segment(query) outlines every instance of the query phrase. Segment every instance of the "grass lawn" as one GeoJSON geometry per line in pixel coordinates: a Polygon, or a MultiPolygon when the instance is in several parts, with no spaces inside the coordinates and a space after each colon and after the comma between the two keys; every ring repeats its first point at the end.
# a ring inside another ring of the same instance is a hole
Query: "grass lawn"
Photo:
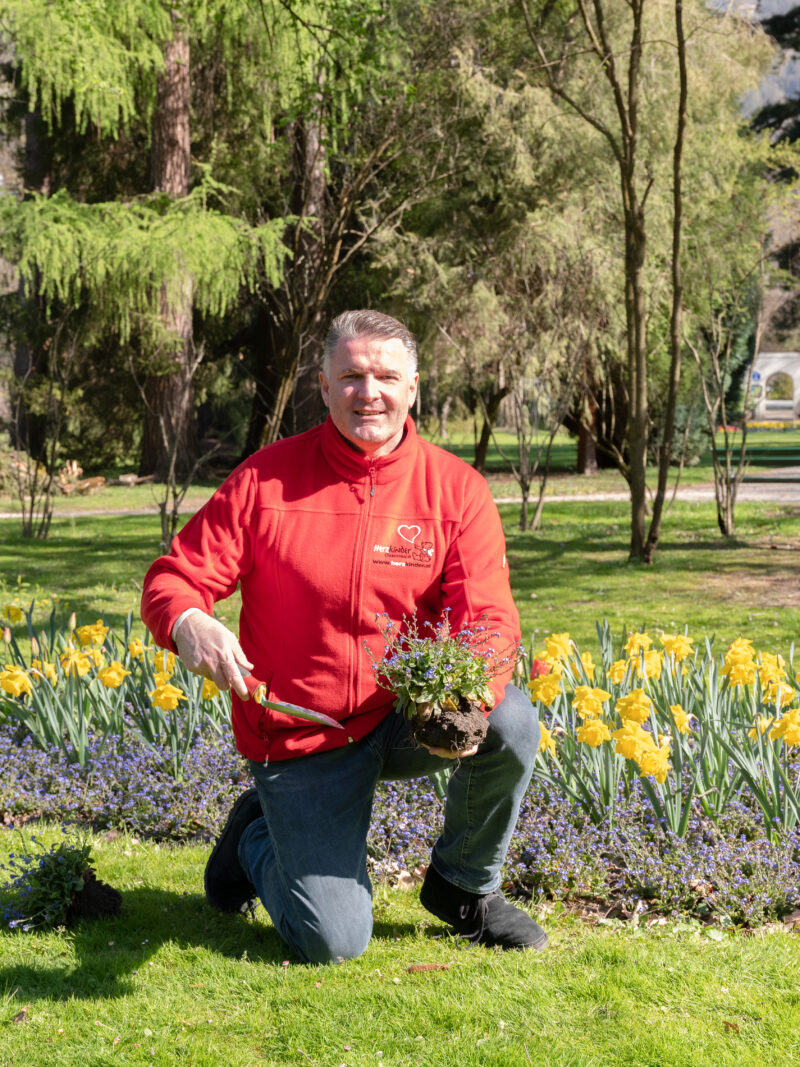
{"type": "MultiPolygon", "coordinates": [[[[717,534],[713,504],[676,502],[666,520],[655,563],[649,568],[627,562],[629,511],[627,502],[602,501],[586,496],[574,501],[550,501],[545,508],[541,532],[518,531],[518,505],[501,504],[512,576],[525,643],[550,631],[568,631],[581,643],[594,642],[595,621],[607,616],[615,629],[657,625],[671,632],[688,624],[693,637],[716,634],[721,641],[748,634],[760,646],[785,653],[800,632],[800,588],[797,581],[797,553],[800,549],[800,508],[790,504],[740,503],[737,509],[738,539],[727,543],[717,534]]],[[[118,628],[129,610],[138,611],[139,590],[144,573],[159,551],[159,520],[154,514],[106,515],[98,510],[77,516],[56,516],[48,541],[23,540],[17,519],[0,520],[0,604],[41,602],[36,616],[44,620],[55,598],[60,622],[74,609],[82,622],[93,622],[100,614],[118,628]]],[[[220,619],[235,627],[239,600],[235,596],[217,606],[220,619]]]]}
{"type": "Polygon", "coordinates": [[[800,941],[795,934],[770,929],[746,937],[675,922],[643,929],[619,925],[590,927],[567,915],[543,917],[552,941],[545,953],[504,953],[459,945],[419,906],[417,893],[378,887],[375,897],[375,937],[364,957],[340,966],[286,965],[284,948],[260,909],[253,920],[223,916],[205,905],[201,890],[206,848],[145,845],[124,836],[95,842],[98,875],[123,891],[123,913],[118,919],[86,923],[70,931],[0,935],[0,1065],[186,1064],[233,1067],[272,1065],[499,1065],[687,1065],[784,1065],[799,1061],[800,1051],[800,941]]]}
{"type": "Polygon", "coordinates": [[[738,636],[750,636],[759,647],[788,654],[790,644],[800,636],[800,588],[797,581],[797,554],[800,550],[800,508],[790,505],[742,502],[737,509],[739,537],[730,543],[717,536],[712,504],[676,504],[667,522],[654,564],[647,567],[627,561],[628,504],[587,500],[576,503],[548,503],[541,533],[521,532],[516,527],[518,511],[513,505],[502,505],[513,585],[522,620],[523,636],[566,630],[580,643],[594,642],[595,620],[607,617],[615,634],[623,629],[659,627],[669,632],[681,632],[687,624],[693,637],[716,635],[720,642],[728,642],[738,636]]]}

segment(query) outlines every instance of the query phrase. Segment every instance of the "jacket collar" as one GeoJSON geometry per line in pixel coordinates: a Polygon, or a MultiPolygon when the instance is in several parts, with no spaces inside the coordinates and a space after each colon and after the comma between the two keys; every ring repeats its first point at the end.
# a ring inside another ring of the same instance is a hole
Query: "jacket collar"
{"type": "Polygon", "coordinates": [[[347,481],[362,481],[370,477],[378,484],[391,481],[406,474],[414,464],[418,455],[419,441],[413,419],[407,415],[403,440],[391,453],[374,459],[354,448],[336,428],[329,414],[323,426],[321,442],[324,455],[336,473],[347,481]]]}

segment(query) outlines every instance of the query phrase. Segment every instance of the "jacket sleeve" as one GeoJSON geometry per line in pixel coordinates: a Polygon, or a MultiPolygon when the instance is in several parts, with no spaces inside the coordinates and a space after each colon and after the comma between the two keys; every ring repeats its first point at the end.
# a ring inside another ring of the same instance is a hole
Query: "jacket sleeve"
{"type": "Polygon", "coordinates": [[[252,527],[255,498],[255,476],[252,467],[246,464],[237,469],[190,520],[173,540],[170,553],[157,559],[149,569],[144,580],[140,614],[158,646],[175,651],[171,631],[179,615],[188,608],[195,607],[211,615],[215,602],[233,593],[241,577],[250,569],[252,558],[252,527]]]}
{"type": "Polygon", "coordinates": [[[496,656],[497,670],[489,683],[497,704],[502,698],[506,685],[511,679],[521,635],[519,615],[512,596],[502,523],[496,505],[484,480],[477,475],[470,488],[461,525],[447,552],[442,578],[443,607],[450,609],[451,625],[456,632],[466,626],[485,625],[493,638],[488,645],[496,656]],[[507,656],[507,664],[500,663],[507,656]]]}

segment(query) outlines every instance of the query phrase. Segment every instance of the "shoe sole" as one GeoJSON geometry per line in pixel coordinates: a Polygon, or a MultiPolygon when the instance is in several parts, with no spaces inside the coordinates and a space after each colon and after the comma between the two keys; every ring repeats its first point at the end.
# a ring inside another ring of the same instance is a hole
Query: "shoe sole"
{"type": "Polygon", "coordinates": [[[204,890],[208,903],[213,907],[223,912],[234,914],[246,911],[252,899],[256,897],[255,888],[251,886],[253,892],[239,905],[226,906],[212,899],[209,889],[209,879],[208,872],[218,854],[221,850],[229,830],[242,808],[247,804],[252,803],[255,790],[248,790],[238,797],[229,814],[225,824],[208,858],[204,872],[204,890]]]}

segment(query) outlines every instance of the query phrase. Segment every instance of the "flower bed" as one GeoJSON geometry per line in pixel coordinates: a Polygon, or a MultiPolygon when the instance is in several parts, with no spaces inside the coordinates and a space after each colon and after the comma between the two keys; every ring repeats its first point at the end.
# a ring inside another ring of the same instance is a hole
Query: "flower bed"
{"type": "MultiPolygon", "coordinates": [[[[645,913],[690,915],[709,921],[753,925],[785,915],[798,905],[800,842],[800,742],[799,675],[776,653],[755,650],[743,637],[718,654],[710,641],[696,642],[687,634],[622,634],[615,644],[606,625],[598,627],[599,653],[578,650],[567,634],[551,634],[531,659],[530,689],[544,727],[535,776],[526,797],[505,870],[506,889],[535,898],[578,902],[602,914],[630,918],[645,913]]],[[[235,751],[228,721],[229,700],[129,631],[120,640],[101,623],[34,635],[29,612],[30,656],[6,633],[7,659],[0,672],[0,748],[5,753],[0,778],[0,818],[6,825],[38,817],[81,821],[101,831],[116,828],[159,840],[213,839],[235,798],[249,783],[248,767],[235,751]]],[[[426,862],[441,821],[441,806],[431,782],[382,784],[375,799],[368,858],[374,878],[391,879],[426,862]]]]}
{"type": "MultiPolygon", "coordinates": [[[[685,835],[678,839],[658,823],[638,785],[628,797],[619,796],[614,827],[596,825],[563,794],[537,778],[527,792],[505,870],[505,889],[526,897],[590,905],[598,914],[624,918],[649,914],[694,916],[709,921],[754,925],[784,915],[798,905],[800,831],[795,830],[771,841],[760,813],[742,799],[731,800],[725,819],[717,826],[697,811],[689,821],[685,835]]],[[[121,829],[159,841],[211,840],[220,830],[234,798],[250,784],[246,765],[234,748],[231,735],[196,733],[184,764],[182,780],[177,784],[171,770],[171,753],[130,739],[120,751],[114,739],[95,755],[100,739],[90,737],[87,770],[83,770],[58,747],[43,750],[11,724],[0,725],[0,747],[6,755],[0,780],[0,819],[7,825],[35,818],[87,822],[97,831],[121,829]]],[[[400,873],[426,863],[442,820],[442,806],[430,781],[381,783],[376,794],[368,847],[370,872],[375,880],[395,881],[400,873]]]]}

